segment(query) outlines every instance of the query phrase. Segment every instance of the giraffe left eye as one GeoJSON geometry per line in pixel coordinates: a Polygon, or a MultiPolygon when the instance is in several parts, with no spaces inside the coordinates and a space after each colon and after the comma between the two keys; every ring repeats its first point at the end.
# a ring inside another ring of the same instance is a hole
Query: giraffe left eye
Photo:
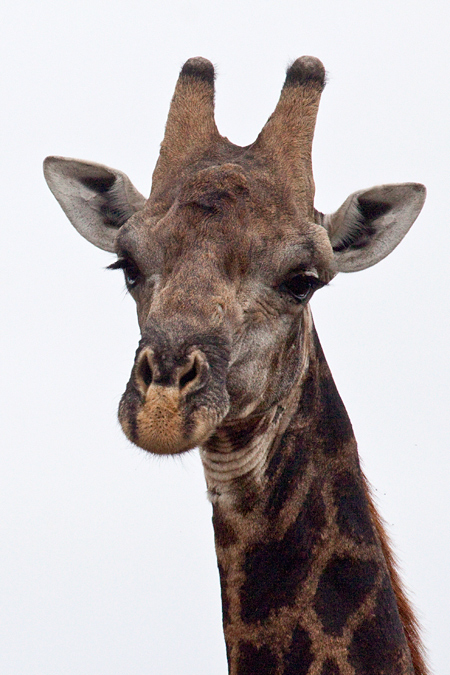
{"type": "Polygon", "coordinates": [[[288,294],[296,301],[300,303],[306,302],[311,296],[314,291],[321,285],[319,280],[315,277],[306,275],[299,274],[292,277],[284,282],[280,285],[280,290],[288,294]]]}

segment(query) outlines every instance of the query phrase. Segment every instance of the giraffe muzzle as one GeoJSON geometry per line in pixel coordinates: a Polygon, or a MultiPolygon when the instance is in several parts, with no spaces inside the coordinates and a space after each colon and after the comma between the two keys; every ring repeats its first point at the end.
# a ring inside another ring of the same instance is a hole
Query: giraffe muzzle
{"type": "Polygon", "coordinates": [[[154,389],[165,385],[174,390],[177,398],[184,397],[189,393],[196,391],[202,387],[205,383],[209,369],[208,361],[203,353],[199,350],[193,350],[188,356],[185,363],[174,366],[170,373],[161,373],[154,351],[150,348],[145,348],[138,356],[135,369],[135,373],[136,385],[144,400],[152,396],[154,389]]]}
{"type": "Polygon", "coordinates": [[[176,349],[166,343],[164,348],[155,342],[151,347],[146,340],[137,354],[131,377],[121,401],[119,409],[119,420],[125,433],[130,440],[142,448],[155,454],[177,454],[193,448],[203,443],[213,432],[228,411],[229,399],[224,385],[227,373],[213,373],[208,357],[203,350],[197,347],[176,349]]]}

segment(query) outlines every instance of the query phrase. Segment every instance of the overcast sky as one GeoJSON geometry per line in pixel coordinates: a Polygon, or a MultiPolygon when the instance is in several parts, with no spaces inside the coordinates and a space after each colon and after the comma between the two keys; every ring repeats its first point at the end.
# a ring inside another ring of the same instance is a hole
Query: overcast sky
{"type": "Polygon", "coordinates": [[[93,160],[125,171],[140,191],[147,194],[179,68],[189,56],[206,56],[218,66],[216,119],[221,133],[240,145],[252,142],[277,102],[288,62],[305,53],[320,57],[330,74],[318,117],[313,154],[317,209],[331,213],[355,190],[386,182],[418,181],[428,186],[428,198],[422,213],[403,243],[385,260],[365,272],[341,276],[315,296],[312,304],[317,328],[337,384],[354,425],[365,470],[372,484],[424,629],[425,640],[436,675],[449,675],[450,579],[450,457],[448,435],[450,404],[449,220],[450,18],[447,1],[277,0],[184,1],[92,0],[15,0],[4,5],[0,19],[2,210],[1,409],[3,436],[1,480],[0,672],[5,675],[223,675],[227,672],[210,510],[197,451],[179,460],[152,458],[128,444],[116,420],[116,408],[130,371],[139,335],[133,302],[125,293],[122,274],[103,270],[114,256],[93,248],[74,231],[44,182],[41,167],[44,156],[54,154],[93,160]]]}

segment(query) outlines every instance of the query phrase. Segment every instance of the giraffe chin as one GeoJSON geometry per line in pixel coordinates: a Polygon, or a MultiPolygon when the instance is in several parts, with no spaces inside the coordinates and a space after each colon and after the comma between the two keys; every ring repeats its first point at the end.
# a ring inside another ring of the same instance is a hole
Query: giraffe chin
{"type": "Polygon", "coordinates": [[[144,402],[134,411],[127,410],[127,406],[122,402],[119,409],[119,420],[123,430],[128,439],[146,451],[159,455],[178,454],[188,451],[205,442],[214,431],[217,425],[217,415],[205,407],[193,410],[188,416],[184,410],[183,400],[177,388],[154,386],[148,391],[144,402]]]}

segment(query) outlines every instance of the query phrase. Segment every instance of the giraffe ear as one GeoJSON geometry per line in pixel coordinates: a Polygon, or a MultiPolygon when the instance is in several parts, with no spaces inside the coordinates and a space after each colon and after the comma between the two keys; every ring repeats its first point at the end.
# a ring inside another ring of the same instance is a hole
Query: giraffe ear
{"type": "Polygon", "coordinates": [[[353,193],[334,214],[324,216],[319,219],[327,230],[334,251],[337,269],[342,272],[355,272],[372,266],[388,255],[401,241],[421,211],[426,195],[426,190],[423,185],[415,183],[406,183],[379,186],[353,193]]]}
{"type": "Polygon", "coordinates": [[[73,159],[58,157],[47,157],[44,163],[44,174],[49,187],[70,221],[81,235],[96,246],[111,252],[115,252],[115,242],[119,228],[136,212],[143,209],[146,200],[134,187],[128,177],[123,173],[99,164],[73,159]]]}

